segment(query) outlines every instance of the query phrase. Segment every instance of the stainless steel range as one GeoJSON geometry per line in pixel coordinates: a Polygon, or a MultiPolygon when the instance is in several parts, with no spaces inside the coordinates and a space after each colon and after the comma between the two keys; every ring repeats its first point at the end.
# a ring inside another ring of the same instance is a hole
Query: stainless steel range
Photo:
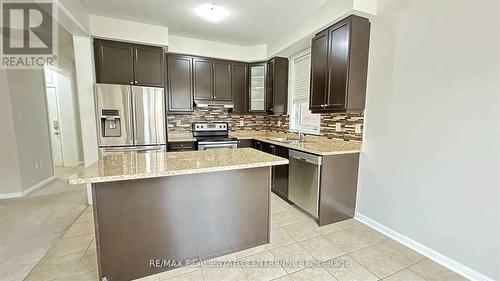
{"type": "Polygon", "coordinates": [[[192,129],[193,137],[198,140],[198,150],[219,149],[225,148],[230,149],[237,148],[238,144],[238,139],[233,137],[229,137],[229,127],[228,123],[192,123],[192,129]]]}

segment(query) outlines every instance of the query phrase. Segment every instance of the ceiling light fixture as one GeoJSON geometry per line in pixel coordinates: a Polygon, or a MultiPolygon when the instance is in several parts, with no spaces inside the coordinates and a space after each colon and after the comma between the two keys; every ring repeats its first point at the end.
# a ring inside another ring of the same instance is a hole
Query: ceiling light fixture
{"type": "Polygon", "coordinates": [[[227,17],[229,13],[225,8],[211,4],[203,4],[199,6],[195,9],[195,12],[198,17],[199,16],[204,19],[211,22],[218,22],[222,20],[227,17]]]}

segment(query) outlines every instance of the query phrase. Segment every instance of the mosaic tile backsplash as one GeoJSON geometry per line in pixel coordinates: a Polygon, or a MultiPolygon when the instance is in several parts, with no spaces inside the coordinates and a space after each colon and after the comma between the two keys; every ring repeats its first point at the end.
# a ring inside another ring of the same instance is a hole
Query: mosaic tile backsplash
{"type": "MultiPolygon", "coordinates": [[[[256,130],[260,131],[265,130],[279,132],[287,132],[289,128],[289,120],[288,115],[241,115],[229,113],[228,110],[221,107],[213,107],[209,108],[196,108],[192,114],[167,114],[167,122],[168,132],[173,133],[186,133],[191,132],[191,124],[194,122],[228,122],[232,131],[243,130],[256,130]]],[[[352,141],[362,141],[363,119],[363,114],[328,113],[330,114],[321,114],[321,121],[320,134],[330,138],[334,138],[352,141]],[[361,125],[361,132],[356,135],[355,130],[356,123],[361,125]],[[336,123],[341,123],[341,132],[335,131],[336,123]]]]}

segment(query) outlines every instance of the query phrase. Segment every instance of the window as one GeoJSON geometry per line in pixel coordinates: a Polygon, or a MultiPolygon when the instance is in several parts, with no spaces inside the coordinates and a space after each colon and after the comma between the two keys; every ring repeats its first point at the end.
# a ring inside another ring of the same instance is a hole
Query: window
{"type": "Polygon", "coordinates": [[[316,134],[320,134],[320,114],[312,114],[309,108],[310,76],[311,57],[310,50],[303,51],[290,59],[290,86],[289,95],[290,131],[299,131],[307,133],[316,134]]]}

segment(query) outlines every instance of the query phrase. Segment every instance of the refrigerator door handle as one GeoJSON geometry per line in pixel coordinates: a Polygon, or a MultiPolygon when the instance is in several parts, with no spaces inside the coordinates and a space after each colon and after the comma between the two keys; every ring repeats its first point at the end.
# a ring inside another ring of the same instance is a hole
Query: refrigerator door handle
{"type": "Polygon", "coordinates": [[[127,91],[128,95],[127,101],[128,103],[128,107],[130,110],[130,117],[132,118],[128,118],[127,123],[128,121],[129,132],[130,132],[128,137],[129,137],[130,142],[134,145],[135,145],[135,125],[133,120],[134,118],[134,113],[133,104],[134,104],[132,100],[133,98],[132,91],[131,87],[128,87],[127,91]]]}

